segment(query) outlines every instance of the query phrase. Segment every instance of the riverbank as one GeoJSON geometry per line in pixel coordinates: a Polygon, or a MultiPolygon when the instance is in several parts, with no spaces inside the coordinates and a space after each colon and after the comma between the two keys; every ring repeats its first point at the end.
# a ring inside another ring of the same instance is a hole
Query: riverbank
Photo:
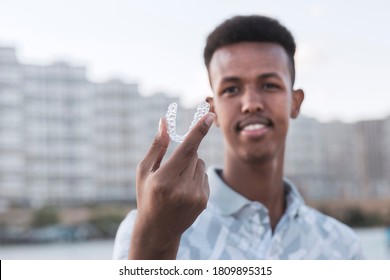
{"type": "Polygon", "coordinates": [[[130,210],[134,208],[135,204],[128,204],[107,203],[105,204],[71,206],[45,206],[41,208],[34,209],[30,208],[11,208],[0,213],[0,244],[17,244],[75,242],[91,240],[113,239],[120,223],[130,210]]]}
{"type": "MultiPolygon", "coordinates": [[[[11,245],[0,245],[0,259],[11,260],[32,260],[36,259],[40,260],[44,259],[51,260],[108,260],[112,258],[112,252],[114,241],[115,240],[112,239],[108,240],[100,240],[65,243],[35,244],[11,245]]],[[[377,260],[385,259],[390,260],[390,248],[387,243],[385,228],[366,228],[362,229],[355,229],[356,233],[360,239],[366,259],[377,260]]]]}

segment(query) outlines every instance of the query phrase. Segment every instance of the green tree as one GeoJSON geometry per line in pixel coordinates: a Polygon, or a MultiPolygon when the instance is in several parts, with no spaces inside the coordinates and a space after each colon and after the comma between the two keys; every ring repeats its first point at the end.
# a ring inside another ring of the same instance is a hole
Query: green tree
{"type": "Polygon", "coordinates": [[[54,207],[50,206],[45,206],[35,211],[32,222],[32,226],[35,227],[42,227],[59,223],[60,221],[58,210],[54,207]]]}

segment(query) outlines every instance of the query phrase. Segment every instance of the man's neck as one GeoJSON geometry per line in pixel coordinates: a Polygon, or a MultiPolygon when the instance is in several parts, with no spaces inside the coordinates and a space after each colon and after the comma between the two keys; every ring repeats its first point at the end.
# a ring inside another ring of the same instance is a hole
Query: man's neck
{"type": "Polygon", "coordinates": [[[268,208],[272,228],[273,230],[285,211],[285,196],[283,184],[283,156],[281,160],[276,158],[272,160],[256,164],[238,160],[228,160],[225,162],[222,177],[225,182],[233,189],[250,200],[260,202],[268,208]]]}

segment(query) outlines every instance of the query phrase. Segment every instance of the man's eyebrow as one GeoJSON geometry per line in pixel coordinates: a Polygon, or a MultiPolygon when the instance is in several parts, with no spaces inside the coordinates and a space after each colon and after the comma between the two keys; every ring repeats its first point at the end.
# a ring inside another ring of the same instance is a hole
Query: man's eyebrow
{"type": "Polygon", "coordinates": [[[233,76],[231,77],[224,77],[221,82],[223,83],[228,82],[235,82],[240,81],[240,78],[233,76]]]}
{"type": "MultiPolygon", "coordinates": [[[[274,72],[270,72],[268,73],[264,73],[258,76],[259,79],[276,78],[281,79],[280,75],[278,73],[274,72]]],[[[221,82],[223,83],[228,82],[237,82],[241,80],[239,77],[233,76],[224,77],[221,82]]]]}
{"type": "Polygon", "coordinates": [[[271,78],[276,78],[281,79],[280,75],[278,73],[274,72],[269,72],[271,73],[265,73],[258,76],[258,78],[262,79],[271,78]]]}

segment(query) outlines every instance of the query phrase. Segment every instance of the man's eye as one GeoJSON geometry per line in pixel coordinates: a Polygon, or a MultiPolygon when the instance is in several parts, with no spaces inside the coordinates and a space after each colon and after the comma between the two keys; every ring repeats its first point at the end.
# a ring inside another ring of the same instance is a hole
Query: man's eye
{"type": "Polygon", "coordinates": [[[225,94],[231,94],[238,93],[239,90],[238,87],[232,86],[227,88],[225,88],[222,92],[223,94],[227,93],[225,94]]]}
{"type": "Polygon", "coordinates": [[[272,83],[266,83],[263,85],[263,89],[270,90],[278,89],[280,87],[276,84],[272,83]]]}

